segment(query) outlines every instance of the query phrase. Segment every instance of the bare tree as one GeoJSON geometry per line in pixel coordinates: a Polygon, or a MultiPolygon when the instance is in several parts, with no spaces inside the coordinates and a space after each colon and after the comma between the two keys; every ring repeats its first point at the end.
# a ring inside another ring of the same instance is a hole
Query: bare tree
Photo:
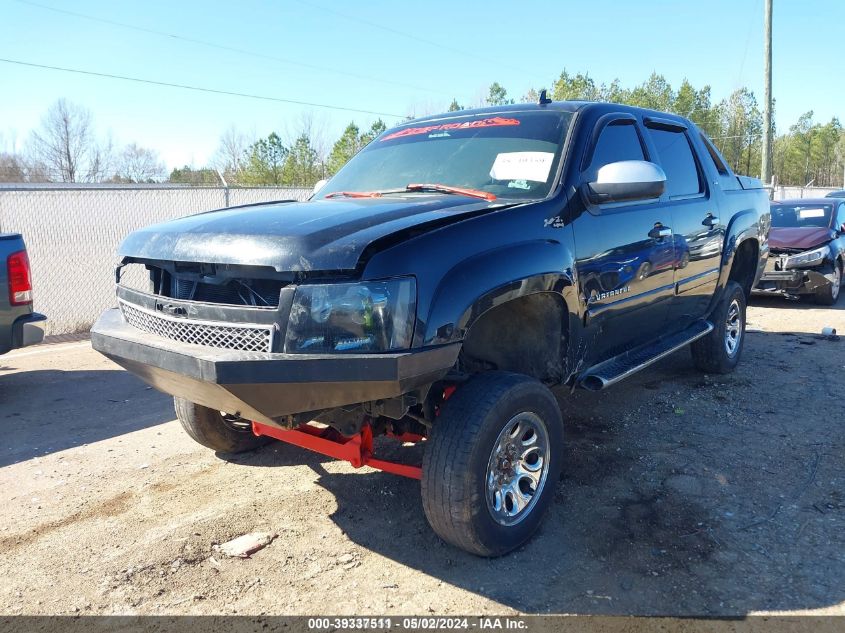
{"type": "Polygon", "coordinates": [[[99,180],[107,173],[109,165],[110,143],[101,145],[95,135],[93,127],[91,113],[83,107],[69,102],[64,99],[60,99],[51,106],[42,120],[41,129],[32,133],[31,146],[31,162],[44,164],[55,180],[66,182],[91,182],[99,180]]]}
{"type": "Polygon", "coordinates": [[[231,126],[221,135],[218,147],[212,159],[212,167],[225,174],[233,177],[242,170],[246,151],[250,147],[251,143],[245,134],[241,132],[234,126],[231,126]]]}
{"type": "Polygon", "coordinates": [[[288,156],[286,172],[287,184],[311,186],[312,182],[312,176],[317,173],[317,179],[327,176],[326,165],[327,159],[330,149],[326,133],[326,120],[312,111],[302,111],[296,122],[285,126],[285,144],[291,151],[288,156]]]}
{"type": "Polygon", "coordinates": [[[531,87],[527,91],[520,100],[521,103],[537,103],[539,99],[539,92],[535,88],[531,87]]]}
{"type": "Polygon", "coordinates": [[[0,182],[16,183],[31,182],[50,182],[48,167],[37,160],[32,160],[20,151],[17,141],[17,135],[13,129],[9,134],[0,133],[0,182]]]}
{"type": "Polygon", "coordinates": [[[167,171],[157,152],[133,143],[126,146],[117,161],[118,165],[114,179],[120,182],[140,183],[161,181],[167,177],[167,171]]]}
{"type": "Polygon", "coordinates": [[[298,139],[304,136],[308,138],[310,145],[317,151],[319,160],[324,160],[330,151],[330,145],[328,141],[326,132],[327,124],[326,118],[317,114],[309,110],[300,113],[296,120],[287,122],[284,127],[284,139],[288,147],[293,145],[298,139]]]}
{"type": "Polygon", "coordinates": [[[52,182],[49,170],[45,164],[41,162],[27,159],[22,163],[24,164],[25,182],[37,183],[52,182]]]}
{"type": "Polygon", "coordinates": [[[25,166],[17,154],[7,153],[0,153],[0,182],[18,183],[26,181],[25,170],[25,166]]]}

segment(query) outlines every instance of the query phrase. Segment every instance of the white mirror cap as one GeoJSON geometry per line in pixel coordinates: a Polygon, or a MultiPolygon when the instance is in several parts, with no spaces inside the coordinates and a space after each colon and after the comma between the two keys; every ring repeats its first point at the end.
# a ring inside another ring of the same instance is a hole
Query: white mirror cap
{"type": "Polygon", "coordinates": [[[666,182],[666,176],[661,167],[648,161],[630,160],[614,162],[604,165],[597,171],[596,184],[619,184],[653,182],[666,182]]]}
{"type": "Polygon", "coordinates": [[[326,184],[329,181],[326,179],[322,179],[318,181],[317,181],[314,186],[312,191],[312,195],[314,195],[319,192],[319,190],[323,188],[326,184]]]}

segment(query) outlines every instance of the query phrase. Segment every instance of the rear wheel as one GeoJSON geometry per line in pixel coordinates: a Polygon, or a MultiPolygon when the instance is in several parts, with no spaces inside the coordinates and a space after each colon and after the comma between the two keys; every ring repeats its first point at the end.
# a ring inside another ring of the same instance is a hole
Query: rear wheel
{"type": "Polygon", "coordinates": [[[841,261],[834,264],[832,280],[822,288],[817,291],[815,295],[816,302],[822,305],[832,306],[838,301],[840,293],[843,278],[841,261]]]}
{"type": "Polygon", "coordinates": [[[743,289],[737,282],[729,281],[723,295],[711,318],[715,328],[706,336],[694,342],[691,346],[692,357],[697,368],[703,372],[722,374],[731,373],[738,363],[744,343],[746,322],[746,298],[743,289]]]}
{"type": "Polygon", "coordinates": [[[268,442],[269,438],[255,436],[252,432],[251,422],[242,418],[206,407],[189,401],[183,398],[174,397],[174,406],[176,414],[183,428],[191,438],[200,444],[217,452],[224,453],[239,453],[255,449],[268,442]]]}
{"type": "Polygon", "coordinates": [[[444,404],[427,442],[423,465],[422,488],[423,508],[431,526],[439,536],[449,543],[474,554],[490,557],[505,554],[527,541],[537,528],[553,496],[560,475],[563,426],[560,410],[552,393],[538,381],[523,375],[501,372],[489,372],[475,377],[456,391],[444,404]]]}

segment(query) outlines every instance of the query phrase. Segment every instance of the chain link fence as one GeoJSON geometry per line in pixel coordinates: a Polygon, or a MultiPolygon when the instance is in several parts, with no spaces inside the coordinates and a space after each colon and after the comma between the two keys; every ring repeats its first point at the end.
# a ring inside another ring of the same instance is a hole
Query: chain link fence
{"type": "Polygon", "coordinates": [[[0,190],[0,232],[17,232],[24,235],[32,267],[36,310],[49,316],[47,335],[69,334],[88,330],[103,310],[114,305],[114,271],[117,247],[127,234],[150,224],[205,211],[244,204],[282,200],[305,200],[311,193],[311,189],[275,187],[248,188],[196,187],[156,185],[109,186],[60,185],[1,185],[0,190]]]}
{"type": "Polygon", "coordinates": [[[781,186],[779,185],[774,188],[774,200],[813,198],[823,198],[829,193],[840,189],[833,187],[809,187],[781,186]]]}
{"type": "MultiPolygon", "coordinates": [[[[311,189],[278,187],[203,187],[156,185],[79,185],[46,184],[42,185],[0,185],[0,232],[18,232],[23,234],[30,256],[35,287],[35,309],[49,316],[48,335],[57,335],[87,331],[102,311],[114,304],[113,274],[117,247],[127,234],[150,224],[205,211],[237,205],[280,200],[305,200],[311,193],[311,189]]],[[[822,197],[833,188],[777,186],[774,191],[774,199],[822,197]]]]}

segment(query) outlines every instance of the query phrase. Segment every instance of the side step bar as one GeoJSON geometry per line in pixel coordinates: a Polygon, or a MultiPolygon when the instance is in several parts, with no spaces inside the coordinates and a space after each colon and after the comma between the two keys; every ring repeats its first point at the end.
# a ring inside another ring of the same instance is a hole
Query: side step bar
{"type": "Polygon", "coordinates": [[[585,389],[593,391],[599,391],[629,376],[702,337],[710,333],[714,328],[712,323],[702,320],[696,322],[684,331],[665,338],[660,339],[656,342],[624,353],[602,362],[586,370],[578,379],[577,385],[585,389]]]}

